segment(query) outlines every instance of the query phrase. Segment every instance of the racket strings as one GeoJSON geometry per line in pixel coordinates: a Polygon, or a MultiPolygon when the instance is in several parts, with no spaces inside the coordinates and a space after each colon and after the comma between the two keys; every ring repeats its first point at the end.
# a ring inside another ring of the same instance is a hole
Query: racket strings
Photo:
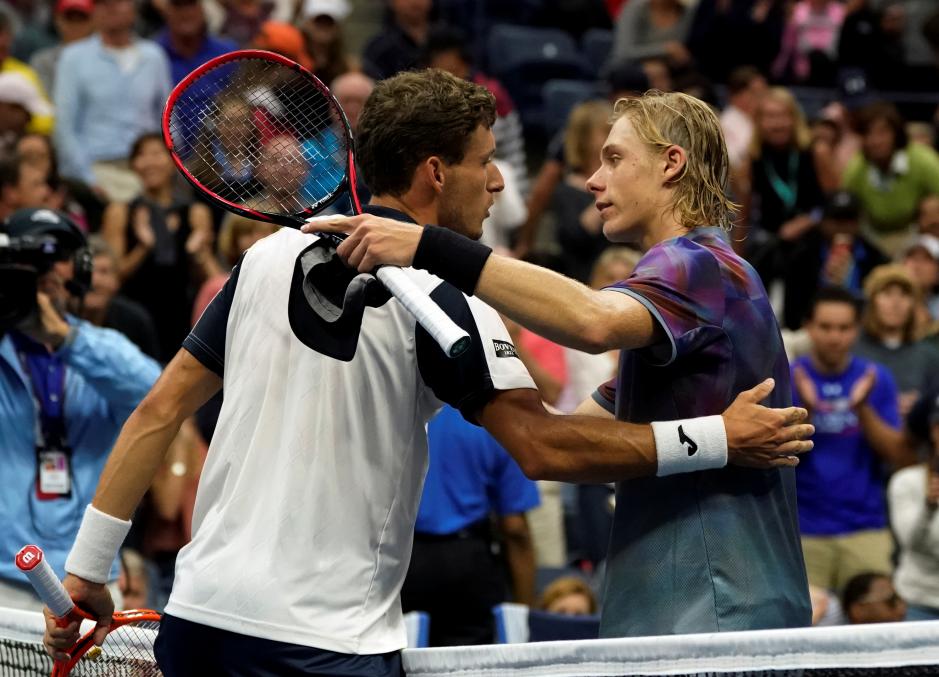
{"type": "Polygon", "coordinates": [[[279,63],[256,57],[244,57],[220,65],[200,75],[182,91],[171,108],[169,128],[176,156],[190,174],[209,191],[234,204],[278,216],[291,216],[316,210],[336,194],[344,182],[349,148],[343,119],[337,105],[306,75],[279,63]]]}
{"type": "Polygon", "coordinates": [[[70,677],[159,677],[161,673],[157,665],[153,651],[153,643],[159,628],[159,621],[139,621],[118,627],[108,634],[100,649],[92,648],[79,660],[69,673],[70,677]]]}

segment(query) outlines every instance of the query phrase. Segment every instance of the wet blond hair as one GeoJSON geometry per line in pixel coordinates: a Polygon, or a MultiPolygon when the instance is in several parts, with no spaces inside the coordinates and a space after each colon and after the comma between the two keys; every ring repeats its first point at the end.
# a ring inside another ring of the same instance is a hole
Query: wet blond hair
{"type": "Polygon", "coordinates": [[[727,148],[718,116],[707,104],[687,94],[652,90],[637,98],[622,98],[615,103],[612,122],[624,117],[629,119],[638,138],[654,153],[664,152],[669,146],[678,145],[685,151],[686,162],[680,175],[673,180],[675,195],[672,207],[680,223],[685,227],[718,226],[728,230],[732,227],[733,217],[740,207],[727,197],[730,166],[727,148]]]}

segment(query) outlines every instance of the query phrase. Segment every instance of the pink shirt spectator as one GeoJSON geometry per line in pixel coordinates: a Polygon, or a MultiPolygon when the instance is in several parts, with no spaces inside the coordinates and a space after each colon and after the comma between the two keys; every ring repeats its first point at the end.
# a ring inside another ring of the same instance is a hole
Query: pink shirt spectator
{"type": "Polygon", "coordinates": [[[567,367],[563,348],[556,344],[523,328],[520,334],[519,341],[545,371],[552,377],[563,384],[567,384],[567,367]]]}
{"type": "Polygon", "coordinates": [[[838,38],[845,14],[844,5],[835,0],[801,0],[795,6],[784,31],[780,53],[772,67],[773,73],[778,78],[784,75],[787,68],[791,63],[792,73],[798,81],[806,80],[810,74],[810,65],[809,54],[814,51],[822,52],[830,57],[835,58],[838,38]]]}

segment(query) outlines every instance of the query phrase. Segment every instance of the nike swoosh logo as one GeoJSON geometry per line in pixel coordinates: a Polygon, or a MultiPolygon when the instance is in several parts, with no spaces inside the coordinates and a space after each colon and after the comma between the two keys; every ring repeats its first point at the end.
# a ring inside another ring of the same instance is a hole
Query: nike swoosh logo
{"type": "Polygon", "coordinates": [[[683,427],[679,424],[678,431],[680,444],[687,444],[687,451],[689,457],[694,455],[698,449],[697,443],[684,432],[683,427]]]}

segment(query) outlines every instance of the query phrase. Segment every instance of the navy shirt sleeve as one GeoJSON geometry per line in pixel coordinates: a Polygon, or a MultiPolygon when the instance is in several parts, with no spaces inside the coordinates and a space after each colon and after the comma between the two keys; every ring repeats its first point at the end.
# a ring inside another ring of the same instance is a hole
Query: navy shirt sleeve
{"type": "Polygon", "coordinates": [[[244,253],[233,269],[229,278],[207,307],[193,329],[181,345],[207,368],[222,377],[224,376],[224,362],[227,322],[244,256],[244,253]]]}

